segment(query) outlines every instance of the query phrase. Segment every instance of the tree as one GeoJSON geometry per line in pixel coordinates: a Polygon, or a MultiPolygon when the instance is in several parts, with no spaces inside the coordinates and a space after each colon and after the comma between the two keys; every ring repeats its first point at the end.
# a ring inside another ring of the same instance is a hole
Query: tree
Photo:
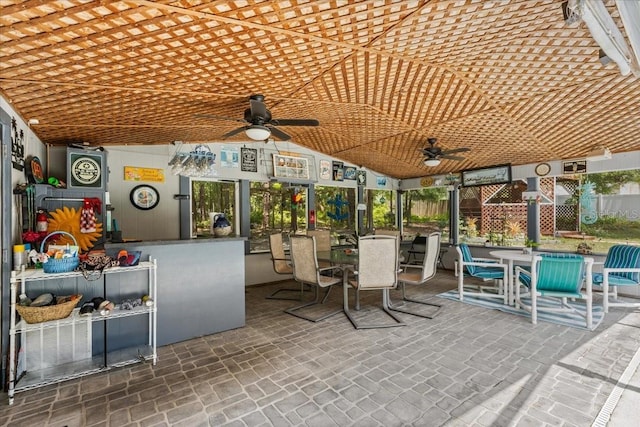
{"type": "Polygon", "coordinates": [[[618,192],[621,186],[627,183],[640,183],[640,169],[631,170],[610,172],[591,174],[587,175],[588,181],[594,184],[596,194],[612,194],[618,192]]]}

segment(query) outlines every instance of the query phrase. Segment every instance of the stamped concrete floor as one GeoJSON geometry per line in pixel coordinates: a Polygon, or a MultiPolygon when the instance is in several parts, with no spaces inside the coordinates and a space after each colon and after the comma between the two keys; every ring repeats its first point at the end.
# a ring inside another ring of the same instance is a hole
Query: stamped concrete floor
{"type": "MultiPolygon", "coordinates": [[[[640,346],[640,311],[614,309],[595,332],[544,323],[533,325],[525,318],[434,297],[444,308],[434,320],[400,314],[408,326],[373,330],[355,330],[342,313],[316,324],[282,313],[296,302],[264,299],[278,287],[292,287],[290,282],[246,289],[246,327],[159,348],[158,365],[140,364],[17,394],[13,407],[7,405],[6,394],[0,406],[0,424],[14,426],[456,426],[591,426],[640,346]]],[[[411,288],[412,292],[433,295],[456,287],[452,272],[442,271],[424,288],[411,288]]],[[[363,307],[357,316],[384,316],[370,305],[380,303],[379,292],[363,293],[363,307]]],[[[342,298],[341,289],[333,290],[326,309],[339,308],[342,298]]],[[[637,425],[639,417],[631,418],[628,425],[637,425]]],[[[640,389],[636,384],[631,391],[637,393],[640,389]]],[[[637,403],[626,410],[637,410],[637,403]]]]}

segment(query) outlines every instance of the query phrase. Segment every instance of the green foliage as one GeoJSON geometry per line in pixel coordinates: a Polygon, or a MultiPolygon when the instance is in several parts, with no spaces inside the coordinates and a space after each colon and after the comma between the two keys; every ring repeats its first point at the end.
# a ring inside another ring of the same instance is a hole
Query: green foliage
{"type": "Polygon", "coordinates": [[[619,171],[612,172],[589,174],[587,176],[588,181],[594,184],[596,194],[612,194],[617,192],[623,184],[634,182],[636,183],[640,183],[640,169],[633,170],[619,171]]]}
{"type": "Polygon", "coordinates": [[[640,239],[640,221],[631,221],[621,218],[610,216],[601,217],[593,224],[588,225],[582,224],[582,231],[588,235],[604,238],[625,239],[640,239]]]}

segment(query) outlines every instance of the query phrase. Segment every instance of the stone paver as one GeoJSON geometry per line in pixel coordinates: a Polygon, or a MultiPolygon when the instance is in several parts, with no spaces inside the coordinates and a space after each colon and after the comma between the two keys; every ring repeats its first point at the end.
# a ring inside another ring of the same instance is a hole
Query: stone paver
{"type": "MultiPolygon", "coordinates": [[[[434,320],[402,315],[407,327],[356,331],[342,314],[314,324],[282,313],[293,302],[264,299],[278,287],[291,287],[286,283],[247,288],[246,327],[159,348],[158,366],[137,365],[17,394],[13,407],[7,405],[6,394],[0,405],[0,425],[13,426],[160,426],[164,425],[205,426],[374,426],[561,425],[590,426],[640,345],[640,311],[613,309],[595,332],[549,324],[531,325],[528,319],[443,299],[438,301],[445,307],[434,320]]],[[[443,271],[423,289],[411,288],[407,291],[434,294],[455,288],[456,280],[450,272],[443,271]]],[[[379,295],[362,295],[369,317],[377,314],[370,306],[379,304],[379,295]]],[[[341,289],[333,291],[325,309],[332,310],[341,305],[341,289]]]]}

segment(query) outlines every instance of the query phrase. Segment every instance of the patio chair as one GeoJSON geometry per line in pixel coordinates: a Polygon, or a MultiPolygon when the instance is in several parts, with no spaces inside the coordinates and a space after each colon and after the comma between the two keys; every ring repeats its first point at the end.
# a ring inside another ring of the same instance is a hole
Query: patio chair
{"type": "Polygon", "coordinates": [[[422,264],[423,260],[425,256],[427,241],[427,237],[418,235],[414,238],[408,251],[407,264],[422,264]]]}
{"type": "Polygon", "coordinates": [[[534,257],[531,272],[520,267],[515,267],[516,280],[515,295],[515,305],[516,309],[522,308],[531,313],[531,320],[533,324],[537,323],[537,311],[558,312],[571,311],[585,317],[587,329],[592,329],[592,282],[591,278],[593,261],[579,255],[569,254],[542,254],[534,257]],[[586,314],[583,314],[567,302],[569,298],[574,299],[578,298],[586,300],[586,314]],[[538,303],[540,298],[551,299],[559,299],[558,305],[542,308],[538,303]],[[521,299],[528,295],[532,303],[528,304],[521,299]],[[521,285],[529,290],[524,294],[520,292],[521,285]],[[581,290],[586,279],[585,291],[581,290]]]}
{"type": "MultiPolygon", "coordinates": [[[[316,250],[319,252],[331,252],[331,235],[329,230],[307,230],[306,234],[309,236],[315,237],[316,241],[316,250]]],[[[331,263],[326,261],[320,261],[319,264],[321,268],[326,268],[331,266],[331,263]]]]}
{"type": "Polygon", "coordinates": [[[398,262],[401,263],[404,261],[404,255],[400,249],[401,239],[401,235],[399,230],[382,230],[376,229],[374,233],[374,235],[379,235],[392,236],[396,237],[397,241],[398,255],[398,262]]]}
{"type": "Polygon", "coordinates": [[[593,273],[593,284],[602,287],[603,297],[603,307],[605,314],[610,306],[615,307],[640,307],[640,302],[622,302],[618,300],[617,292],[619,287],[636,286],[640,286],[640,247],[625,245],[614,245],[609,250],[603,265],[603,269],[602,273],[593,273]],[[609,301],[610,290],[614,301],[609,301]]]}
{"type": "MultiPolygon", "coordinates": [[[[290,258],[286,256],[284,249],[282,233],[274,233],[269,236],[269,240],[271,256],[274,271],[278,274],[285,275],[293,275],[293,268],[290,258]]],[[[306,285],[301,283],[299,289],[287,288],[280,288],[265,298],[267,299],[290,300],[302,300],[304,289],[306,285]],[[300,294],[295,296],[290,295],[282,296],[278,295],[282,292],[290,293],[295,292],[300,294]]]]}
{"type": "Polygon", "coordinates": [[[404,326],[404,322],[393,314],[389,307],[389,290],[397,288],[397,278],[398,268],[397,255],[398,257],[396,238],[392,236],[371,235],[360,238],[358,242],[358,263],[357,270],[352,270],[343,289],[343,302],[345,314],[356,329],[365,329],[404,326]],[[392,319],[394,323],[368,323],[358,322],[351,313],[349,309],[349,298],[348,294],[349,286],[361,291],[377,290],[382,292],[382,310],[392,319]]]}
{"type": "Polygon", "coordinates": [[[390,297],[389,306],[391,310],[430,319],[434,318],[440,310],[442,306],[438,304],[426,301],[410,298],[406,296],[405,285],[423,285],[428,281],[435,277],[440,251],[440,245],[441,233],[434,232],[428,235],[426,243],[426,253],[423,259],[422,265],[404,264],[400,266],[401,270],[398,276],[398,282],[401,289],[403,303],[399,305],[394,304],[390,297]],[[436,307],[437,309],[434,313],[428,315],[404,308],[406,302],[421,304],[436,307]]]}
{"type": "Polygon", "coordinates": [[[456,262],[456,274],[458,278],[458,289],[460,301],[464,301],[464,295],[487,298],[499,298],[503,299],[504,304],[508,304],[508,292],[505,286],[505,280],[508,280],[508,265],[499,263],[495,259],[477,258],[472,257],[469,247],[465,244],[460,244],[455,247],[458,255],[456,262]],[[465,284],[464,281],[465,276],[482,280],[484,282],[491,281],[493,285],[469,284],[465,284]],[[475,291],[471,290],[475,287],[475,291]]]}
{"type": "Polygon", "coordinates": [[[314,299],[310,302],[286,309],[285,313],[313,322],[317,322],[325,319],[340,312],[341,310],[334,311],[313,317],[300,312],[299,311],[305,308],[325,303],[328,297],[331,286],[342,282],[342,278],[323,275],[322,273],[335,270],[340,271],[340,267],[319,268],[316,250],[316,244],[315,237],[307,236],[292,236],[290,239],[290,249],[294,279],[304,285],[311,285],[314,289],[314,299]],[[320,299],[320,289],[328,289],[322,301],[320,299]]]}

